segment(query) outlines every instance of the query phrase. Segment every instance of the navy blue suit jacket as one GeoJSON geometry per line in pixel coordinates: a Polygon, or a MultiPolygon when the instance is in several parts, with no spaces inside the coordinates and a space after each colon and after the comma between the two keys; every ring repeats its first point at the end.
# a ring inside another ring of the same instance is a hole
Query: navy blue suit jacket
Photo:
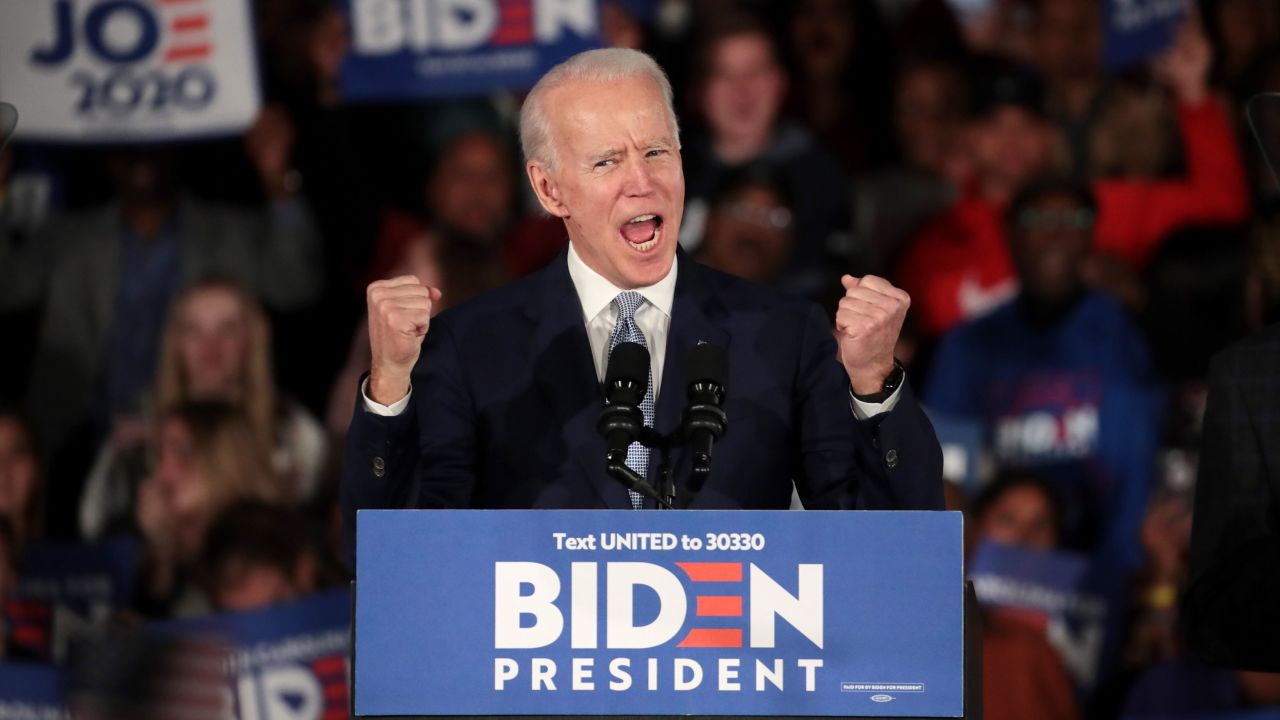
{"type": "MultiPolygon", "coordinates": [[[[605,397],[596,373],[578,299],[563,253],[545,269],[508,286],[446,311],[433,320],[413,375],[410,407],[397,418],[375,416],[358,401],[347,439],[342,492],[349,553],[353,545],[355,511],[360,508],[631,508],[626,488],[605,472],[605,443],[594,427],[605,397]]],[[[681,253],[655,425],[663,433],[676,429],[686,400],[685,355],[701,340],[726,347],[730,371],[724,407],[729,418],[727,435],[716,444],[712,472],[692,508],[786,509],[790,503],[793,480],[807,509],[942,509],[941,452],[932,427],[906,385],[894,410],[861,422],[851,414],[848,376],[839,362],[826,315],[815,305],[701,266],[681,253]]],[[[689,476],[690,454],[678,449],[671,455],[675,476],[681,483],[689,476]]],[[[657,459],[650,462],[650,481],[656,485],[657,459]]]]}

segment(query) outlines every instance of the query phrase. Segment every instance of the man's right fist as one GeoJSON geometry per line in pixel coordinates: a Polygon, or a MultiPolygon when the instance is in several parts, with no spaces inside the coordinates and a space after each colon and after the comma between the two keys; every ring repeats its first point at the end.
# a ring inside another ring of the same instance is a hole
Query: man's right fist
{"type": "Polygon", "coordinates": [[[390,405],[404,398],[409,390],[411,372],[419,356],[421,345],[429,327],[433,304],[441,298],[441,290],[423,285],[416,276],[409,275],[372,282],[367,288],[368,321],[371,350],[371,366],[368,391],[371,400],[382,405],[390,405]]]}

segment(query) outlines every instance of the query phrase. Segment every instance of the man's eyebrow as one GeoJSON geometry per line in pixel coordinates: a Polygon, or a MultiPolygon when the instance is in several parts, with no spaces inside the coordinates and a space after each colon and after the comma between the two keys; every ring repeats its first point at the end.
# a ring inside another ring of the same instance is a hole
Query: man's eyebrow
{"type": "Polygon", "coordinates": [[[647,142],[644,147],[651,149],[669,149],[674,147],[674,143],[668,138],[657,138],[659,139],[654,139],[647,142]]]}
{"type": "Polygon", "coordinates": [[[622,154],[620,150],[616,148],[610,148],[592,154],[589,158],[589,162],[594,165],[594,164],[604,160],[613,159],[622,154]]]}

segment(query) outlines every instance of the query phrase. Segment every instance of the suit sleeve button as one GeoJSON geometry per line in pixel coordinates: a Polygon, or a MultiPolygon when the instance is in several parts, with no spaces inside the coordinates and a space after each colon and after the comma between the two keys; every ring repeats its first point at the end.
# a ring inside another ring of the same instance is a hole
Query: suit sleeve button
{"type": "Polygon", "coordinates": [[[891,469],[896,467],[898,460],[898,454],[894,448],[887,451],[884,459],[887,467],[891,469]]]}

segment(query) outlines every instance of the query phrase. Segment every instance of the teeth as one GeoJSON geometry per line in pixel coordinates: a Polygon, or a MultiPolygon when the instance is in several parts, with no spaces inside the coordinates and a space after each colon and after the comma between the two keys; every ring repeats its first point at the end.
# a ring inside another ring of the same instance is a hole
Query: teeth
{"type": "Polygon", "coordinates": [[[643,222],[651,220],[655,220],[658,216],[651,214],[638,216],[630,220],[628,224],[643,222]]]}

